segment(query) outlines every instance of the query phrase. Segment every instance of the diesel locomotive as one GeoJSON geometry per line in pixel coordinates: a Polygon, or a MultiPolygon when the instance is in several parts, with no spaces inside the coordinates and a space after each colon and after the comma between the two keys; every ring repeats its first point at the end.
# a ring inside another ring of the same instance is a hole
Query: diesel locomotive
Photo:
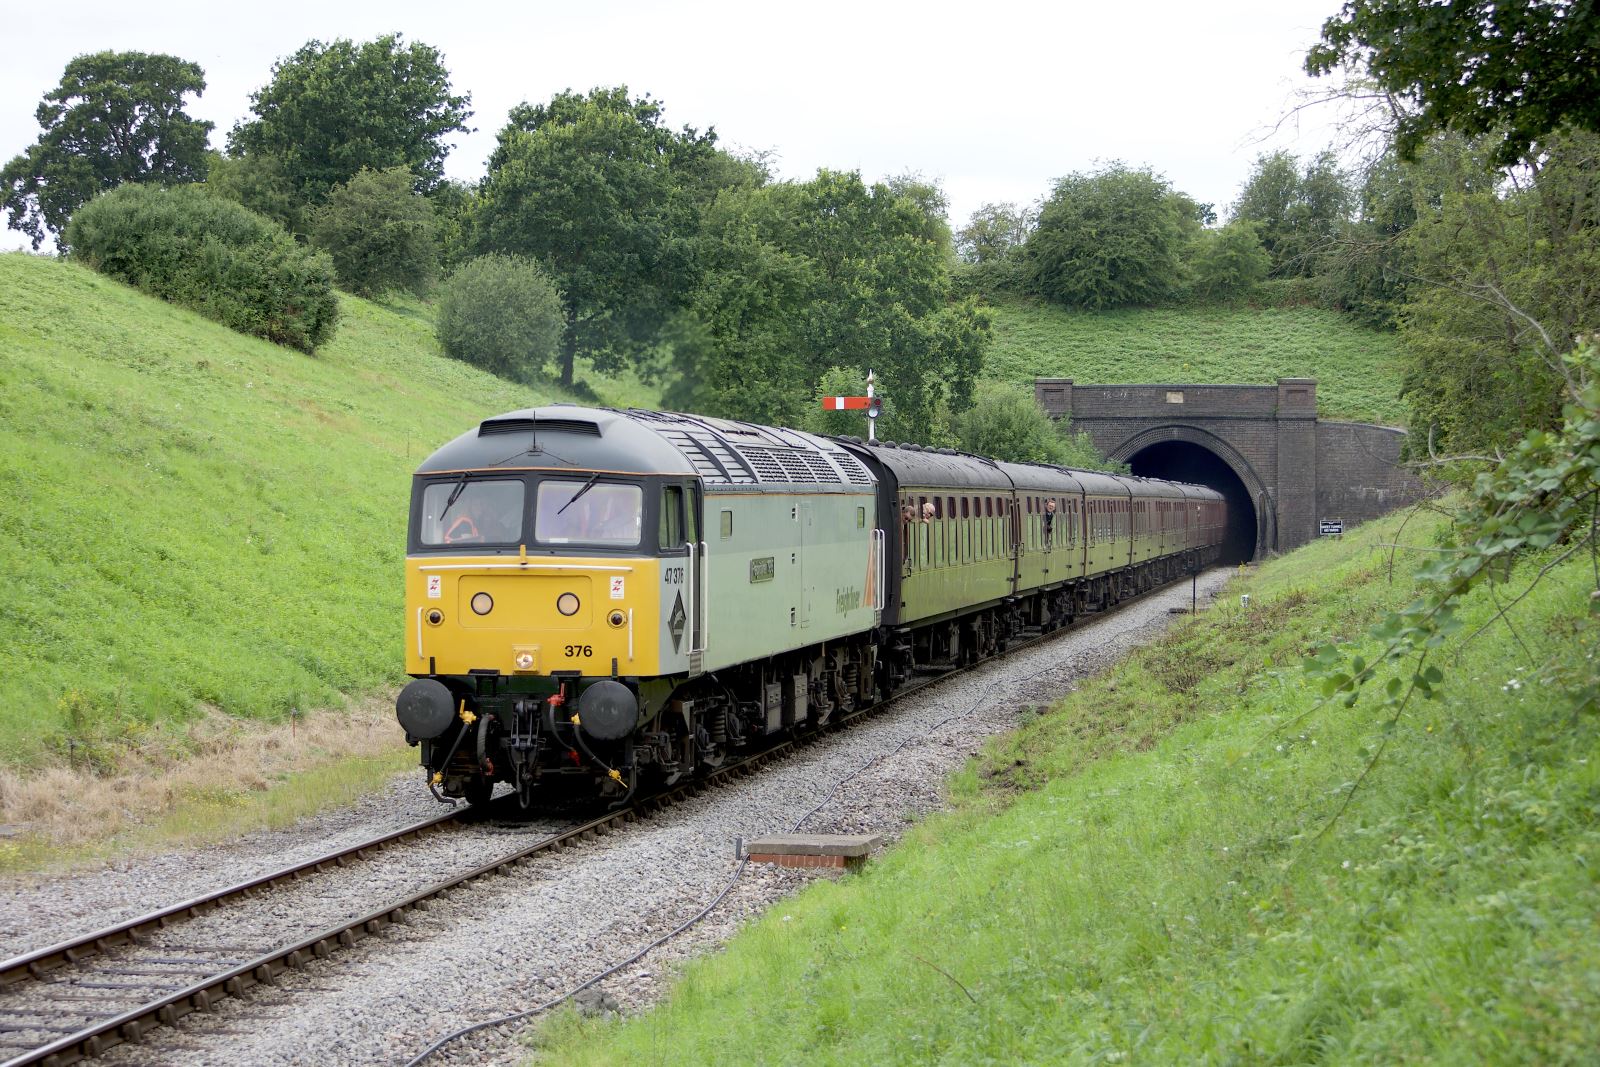
{"type": "Polygon", "coordinates": [[[619,801],[647,782],[670,784],[771,735],[821,726],[834,716],[883,699],[920,669],[958,666],[999,651],[1026,629],[1046,631],[1215,561],[1227,526],[1224,498],[1206,487],[1033,464],[1006,463],[950,450],[826,438],[794,430],[667,412],[552,406],[489,418],[427,458],[414,475],[406,567],[406,670],[413,678],[397,698],[397,716],[438,794],[483,803],[499,781],[512,784],[525,807],[562,786],[619,801]]]}

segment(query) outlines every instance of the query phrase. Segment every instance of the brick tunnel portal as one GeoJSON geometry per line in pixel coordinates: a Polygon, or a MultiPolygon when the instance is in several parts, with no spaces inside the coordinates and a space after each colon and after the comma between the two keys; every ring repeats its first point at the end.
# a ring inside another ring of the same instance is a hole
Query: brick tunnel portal
{"type": "Polygon", "coordinates": [[[1156,443],[1137,451],[1127,459],[1131,473],[1138,476],[1183,481],[1207,486],[1223,494],[1228,506],[1228,524],[1220,562],[1228,566],[1255,559],[1260,521],[1251,494],[1239,477],[1223,459],[1205,447],[1187,441],[1175,440],[1156,443]]]}

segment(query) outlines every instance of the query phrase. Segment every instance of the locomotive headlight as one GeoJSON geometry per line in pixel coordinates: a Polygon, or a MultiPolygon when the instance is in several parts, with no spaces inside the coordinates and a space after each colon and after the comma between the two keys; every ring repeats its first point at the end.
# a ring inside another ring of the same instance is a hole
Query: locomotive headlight
{"type": "Polygon", "coordinates": [[[489,614],[493,607],[493,599],[487,592],[479,592],[471,598],[470,605],[473,611],[480,616],[489,614]]]}
{"type": "Polygon", "coordinates": [[[514,661],[516,669],[525,671],[533,669],[535,661],[534,654],[530,651],[518,651],[514,657],[514,661]]]}
{"type": "Polygon", "coordinates": [[[580,607],[579,598],[571,592],[561,594],[556,605],[559,612],[565,616],[571,616],[576,614],[580,607]]]}
{"type": "Polygon", "coordinates": [[[626,621],[626,617],[622,611],[614,610],[608,615],[608,622],[612,627],[619,628],[623,626],[626,621]]]}
{"type": "Polygon", "coordinates": [[[441,610],[433,609],[426,613],[426,619],[431,625],[438,626],[444,621],[444,616],[441,610]]]}

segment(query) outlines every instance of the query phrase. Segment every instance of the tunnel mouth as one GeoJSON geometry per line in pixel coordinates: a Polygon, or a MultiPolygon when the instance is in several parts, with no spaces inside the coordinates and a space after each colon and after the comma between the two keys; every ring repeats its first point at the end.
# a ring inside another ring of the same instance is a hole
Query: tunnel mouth
{"type": "Polygon", "coordinates": [[[1224,496],[1228,507],[1228,523],[1219,563],[1230,565],[1254,560],[1258,550],[1257,537],[1259,519],[1254,501],[1242,480],[1222,458],[1203,446],[1184,441],[1165,441],[1141,449],[1127,459],[1131,473],[1137,476],[1172,480],[1203,485],[1216,490],[1224,496]]]}

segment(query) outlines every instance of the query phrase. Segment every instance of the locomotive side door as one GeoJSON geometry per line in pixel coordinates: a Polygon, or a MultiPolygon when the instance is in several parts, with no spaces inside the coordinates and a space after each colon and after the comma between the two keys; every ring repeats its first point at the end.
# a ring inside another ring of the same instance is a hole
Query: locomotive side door
{"type": "Polygon", "coordinates": [[[694,559],[692,586],[692,603],[690,643],[691,670],[700,669],[706,647],[708,610],[706,573],[709,568],[709,547],[704,525],[703,495],[699,483],[691,483],[687,488],[687,540],[690,556],[694,559]]]}
{"type": "Polygon", "coordinates": [[[667,483],[661,490],[659,546],[662,558],[663,585],[661,631],[663,664],[674,660],[685,661],[690,676],[701,674],[704,668],[707,608],[706,544],[703,540],[703,506],[698,483],[667,483]]]}
{"type": "Polygon", "coordinates": [[[814,538],[812,530],[813,518],[811,501],[798,502],[794,512],[797,525],[797,577],[799,582],[798,597],[798,625],[802,628],[809,628],[811,620],[811,587],[807,579],[806,556],[814,538]]]}

